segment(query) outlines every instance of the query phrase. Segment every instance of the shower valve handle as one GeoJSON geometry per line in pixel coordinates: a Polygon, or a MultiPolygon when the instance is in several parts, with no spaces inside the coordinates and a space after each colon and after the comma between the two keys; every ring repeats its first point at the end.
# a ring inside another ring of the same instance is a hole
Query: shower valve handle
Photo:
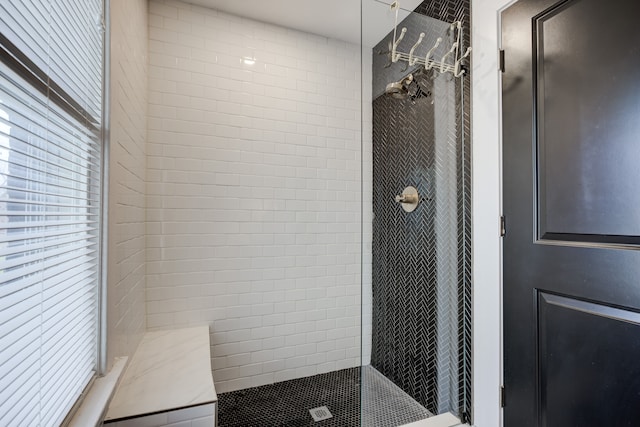
{"type": "Polygon", "coordinates": [[[412,186],[407,186],[403,191],[401,195],[395,196],[395,201],[401,204],[402,209],[407,212],[411,212],[415,210],[418,205],[420,200],[418,192],[416,188],[412,186]]]}
{"type": "Polygon", "coordinates": [[[403,195],[398,195],[395,197],[395,201],[399,203],[415,203],[419,200],[418,199],[417,195],[411,194],[401,194],[403,195]]]}

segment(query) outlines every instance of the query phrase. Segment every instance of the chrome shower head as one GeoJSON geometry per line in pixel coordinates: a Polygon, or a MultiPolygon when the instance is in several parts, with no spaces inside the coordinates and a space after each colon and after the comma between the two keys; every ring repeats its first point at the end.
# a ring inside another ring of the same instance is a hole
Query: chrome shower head
{"type": "Polygon", "coordinates": [[[385,93],[396,99],[405,99],[408,95],[408,90],[404,85],[399,82],[390,83],[386,86],[385,93]]]}
{"type": "Polygon", "coordinates": [[[409,86],[413,81],[413,75],[409,74],[398,82],[394,82],[390,83],[386,86],[385,93],[391,96],[396,99],[403,99],[409,96],[409,86]]]}
{"type": "Polygon", "coordinates": [[[433,104],[432,94],[430,89],[432,85],[427,74],[423,71],[416,71],[397,82],[390,83],[386,86],[385,93],[390,96],[396,99],[406,99],[408,98],[415,104],[417,100],[431,98],[433,104]]]}

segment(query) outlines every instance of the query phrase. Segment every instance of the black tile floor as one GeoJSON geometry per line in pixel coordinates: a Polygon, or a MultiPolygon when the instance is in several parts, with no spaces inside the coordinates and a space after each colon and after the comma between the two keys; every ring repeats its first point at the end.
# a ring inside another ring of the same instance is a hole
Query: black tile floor
{"type": "Polygon", "coordinates": [[[357,427],[361,426],[382,427],[394,427],[429,417],[431,414],[374,369],[368,366],[363,368],[362,379],[360,368],[353,368],[242,390],[220,394],[218,419],[220,427],[297,427],[306,426],[329,427],[357,427]],[[334,418],[314,422],[308,410],[325,405],[332,414],[334,418]],[[364,398],[361,405],[361,393],[364,398]]]}

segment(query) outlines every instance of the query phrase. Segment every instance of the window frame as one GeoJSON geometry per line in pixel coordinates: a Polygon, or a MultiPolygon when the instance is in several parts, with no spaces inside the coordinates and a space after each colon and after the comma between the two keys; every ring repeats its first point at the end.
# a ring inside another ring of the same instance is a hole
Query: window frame
{"type": "Polygon", "coordinates": [[[108,238],[108,198],[110,111],[110,0],[101,0],[101,22],[97,25],[101,26],[101,46],[102,50],[101,61],[102,80],[101,91],[101,108],[100,117],[93,117],[69,94],[19,48],[0,31],[0,61],[28,84],[30,89],[46,97],[59,108],[82,124],[88,131],[97,135],[100,152],[100,170],[97,179],[100,193],[98,207],[99,214],[98,229],[95,235],[97,240],[96,247],[99,252],[96,258],[96,279],[97,283],[95,312],[96,318],[95,360],[94,375],[88,382],[85,388],[64,418],[62,425],[66,425],[70,422],[97,378],[106,375],[109,367],[107,357],[107,302],[108,266],[107,260],[108,238]]]}

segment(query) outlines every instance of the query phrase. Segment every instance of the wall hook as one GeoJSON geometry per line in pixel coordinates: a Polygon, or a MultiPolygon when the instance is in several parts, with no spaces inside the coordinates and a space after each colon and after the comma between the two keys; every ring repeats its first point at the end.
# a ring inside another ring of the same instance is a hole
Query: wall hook
{"type": "Polygon", "coordinates": [[[392,62],[396,62],[400,59],[400,54],[396,53],[397,52],[397,48],[400,43],[404,37],[407,31],[407,27],[403,27],[401,31],[401,33],[397,40],[394,42],[392,52],[392,62]]]}
{"type": "Polygon", "coordinates": [[[468,47],[463,56],[458,59],[455,64],[454,77],[459,77],[466,73],[465,72],[464,68],[462,68],[462,61],[467,57],[468,57],[472,50],[472,48],[468,47]]]}
{"type": "Polygon", "coordinates": [[[430,70],[434,65],[435,63],[436,62],[429,58],[431,58],[432,54],[438,47],[442,41],[442,37],[438,37],[434,46],[430,49],[426,55],[425,60],[425,66],[426,70],[430,70]]]}
{"type": "Polygon", "coordinates": [[[440,72],[444,74],[445,68],[446,64],[447,65],[445,60],[456,50],[458,46],[458,42],[454,42],[450,50],[443,56],[440,62],[440,72]]]}
{"type": "Polygon", "coordinates": [[[422,32],[419,36],[418,40],[411,49],[409,54],[409,58],[408,62],[410,66],[412,66],[416,64],[418,60],[418,58],[414,58],[414,53],[416,49],[422,42],[425,36],[425,32],[422,32]]]}

